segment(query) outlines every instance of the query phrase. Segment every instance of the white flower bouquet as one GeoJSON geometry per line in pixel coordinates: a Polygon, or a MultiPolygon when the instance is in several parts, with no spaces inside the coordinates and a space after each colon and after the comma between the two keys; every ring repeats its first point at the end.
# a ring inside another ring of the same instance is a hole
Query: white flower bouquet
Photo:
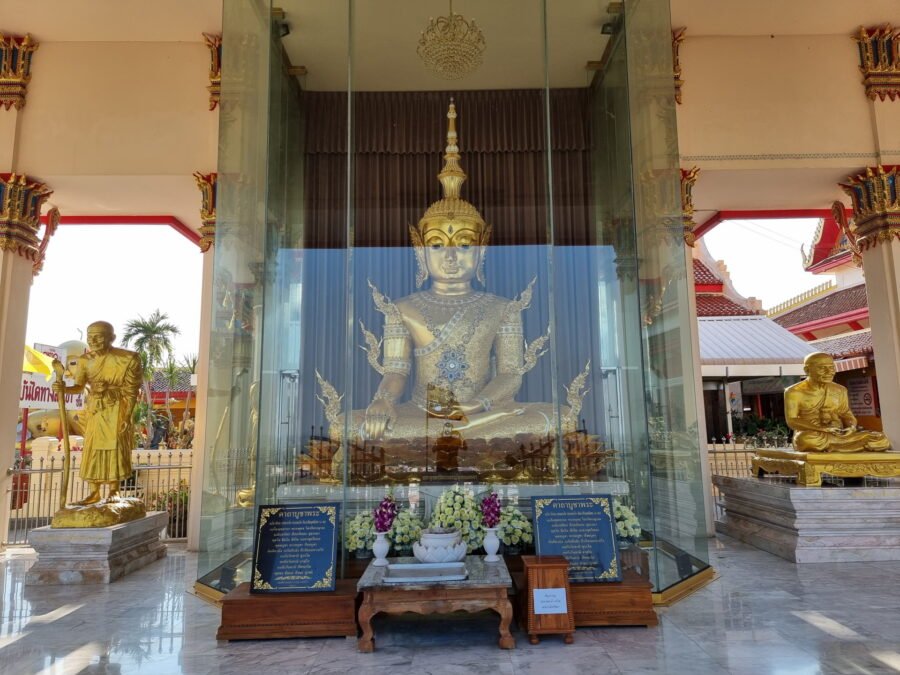
{"type": "Polygon", "coordinates": [[[616,521],[616,532],[619,539],[633,542],[639,539],[642,532],[642,528],[638,519],[633,511],[630,507],[621,504],[616,500],[613,501],[614,516],[616,521]]]}
{"type": "Polygon", "coordinates": [[[375,532],[373,515],[371,511],[367,510],[359,513],[350,520],[346,522],[345,533],[345,548],[352,551],[363,550],[370,550],[375,540],[375,532]]]}
{"type": "Polygon", "coordinates": [[[456,485],[442,493],[435,505],[430,522],[430,528],[458,529],[467,546],[467,552],[470,553],[482,545],[484,536],[484,530],[482,526],[482,514],[473,494],[472,490],[456,485]]]}
{"type": "Polygon", "coordinates": [[[387,538],[391,543],[395,551],[401,551],[411,549],[413,543],[419,540],[422,528],[422,522],[414,512],[407,508],[400,510],[391,527],[387,534],[387,538]]]}
{"type": "Polygon", "coordinates": [[[520,547],[533,542],[533,532],[531,523],[515,505],[508,505],[501,508],[500,522],[498,534],[503,544],[509,547],[520,547]]]}

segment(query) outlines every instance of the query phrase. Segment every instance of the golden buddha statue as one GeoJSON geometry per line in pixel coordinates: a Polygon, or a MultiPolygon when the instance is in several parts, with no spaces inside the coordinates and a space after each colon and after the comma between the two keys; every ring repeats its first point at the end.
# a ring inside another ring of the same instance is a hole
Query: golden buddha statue
{"type": "MultiPolygon", "coordinates": [[[[393,302],[370,282],[374,304],[385,317],[383,339],[379,340],[362,325],[370,364],[383,376],[367,409],[353,411],[350,427],[353,445],[442,438],[495,440],[529,436],[554,439],[559,429],[553,404],[515,401],[525,375],[539,360],[550,331],[528,344],[524,337],[522,313],[529,306],[535,281],[531,282],[518,297],[512,300],[475,289],[473,282],[484,285],[484,261],[492,230],[474,206],[460,197],[460,189],[467,176],[460,166],[455,107],[451,100],[447,116],[449,120],[443,170],[438,174],[444,197],[430,206],[417,225],[409,228],[418,269],[416,288],[430,281],[429,287],[393,302]],[[414,377],[411,400],[401,402],[409,377],[414,377]]],[[[336,391],[319,377],[332,440],[340,440],[344,424],[336,391]]],[[[575,409],[564,408],[560,425],[564,434],[574,429],[581,403],[583,377],[576,389],[570,391],[569,401],[575,409]]]]}
{"type": "Polygon", "coordinates": [[[787,388],[784,393],[786,423],[794,432],[792,443],[794,450],[801,452],[840,452],[885,451],[890,449],[890,442],[883,433],[866,430],[857,426],[857,421],[850,409],[847,388],[833,382],[835,374],[834,359],[827,353],[817,352],[809,355],[804,359],[804,370],[808,378],[787,388]]]}
{"type": "Polygon", "coordinates": [[[836,367],[830,354],[819,352],[808,355],[804,360],[804,370],[808,378],[785,389],[785,415],[788,426],[794,431],[793,450],[777,449],[759,449],[751,460],[752,472],[759,476],[769,473],[795,476],[798,484],[809,487],[821,486],[823,474],[845,478],[878,477],[900,477],[900,453],[890,451],[890,442],[883,433],[857,427],[857,420],[851,412],[846,388],[833,382],[836,367]]]}

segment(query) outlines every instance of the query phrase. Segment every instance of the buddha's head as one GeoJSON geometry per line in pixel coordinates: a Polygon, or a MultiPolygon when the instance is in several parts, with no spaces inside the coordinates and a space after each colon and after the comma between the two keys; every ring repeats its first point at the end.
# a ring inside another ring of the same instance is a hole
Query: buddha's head
{"type": "Polygon", "coordinates": [[[833,357],[829,354],[822,352],[815,352],[805,357],[803,369],[811,382],[818,383],[828,383],[833,381],[835,374],[835,365],[833,357]]]}
{"type": "Polygon", "coordinates": [[[90,324],[87,328],[87,334],[86,341],[91,351],[96,352],[102,352],[111,347],[115,339],[114,327],[109,323],[105,321],[97,321],[90,324]]]}
{"type": "Polygon", "coordinates": [[[486,248],[489,242],[491,230],[475,207],[460,197],[460,189],[467,176],[458,163],[460,158],[455,125],[456,113],[454,105],[451,101],[447,115],[449,121],[446,147],[444,156],[445,164],[438,177],[443,187],[444,197],[431,205],[417,225],[409,228],[418,263],[417,286],[421,286],[429,276],[438,281],[469,281],[476,276],[483,285],[483,265],[486,248]]]}

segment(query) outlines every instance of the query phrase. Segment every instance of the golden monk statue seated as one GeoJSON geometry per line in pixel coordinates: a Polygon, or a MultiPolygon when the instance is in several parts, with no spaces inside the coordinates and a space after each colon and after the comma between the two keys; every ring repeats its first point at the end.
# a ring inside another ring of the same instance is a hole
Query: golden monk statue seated
{"type": "Polygon", "coordinates": [[[751,470],[755,475],[776,474],[794,476],[798,485],[809,487],[821,487],[824,474],[838,478],[887,477],[900,476],[900,453],[890,452],[890,443],[883,433],[863,429],[857,426],[855,417],[850,410],[846,387],[832,383],[836,369],[832,356],[819,352],[808,355],[803,362],[807,378],[785,390],[785,415],[788,426],[794,431],[793,450],[779,449],[759,449],[751,459],[751,470]]]}
{"type": "Polygon", "coordinates": [[[795,450],[801,452],[841,452],[884,451],[890,449],[890,442],[883,433],[866,430],[857,426],[857,421],[850,409],[847,388],[833,382],[835,371],[834,360],[828,353],[816,352],[804,358],[804,370],[808,378],[785,389],[785,415],[787,424],[794,432],[792,444],[795,450]]]}
{"type": "MultiPolygon", "coordinates": [[[[474,206],[460,197],[460,189],[467,176],[461,168],[455,123],[456,111],[452,101],[447,116],[449,121],[443,170],[437,175],[443,187],[443,199],[433,203],[410,233],[418,267],[417,288],[430,279],[429,287],[393,302],[370,283],[374,303],[385,318],[383,340],[379,341],[362,325],[370,363],[383,377],[367,409],[352,411],[351,442],[357,445],[387,443],[394,439],[432,443],[440,437],[475,439],[509,439],[525,433],[541,438],[555,437],[557,429],[556,411],[550,403],[516,402],[524,376],[537,362],[550,333],[525,343],[522,313],[530,304],[534,280],[513,301],[472,287],[476,279],[483,287],[485,254],[492,230],[474,206]],[[409,377],[414,377],[411,399],[401,403],[409,377]]],[[[337,392],[325,380],[319,378],[332,440],[342,438],[343,422],[337,392]]],[[[570,408],[563,408],[562,433],[574,430],[580,407],[585,375],[569,391],[570,408]]],[[[408,462],[412,463],[414,453],[422,454],[421,442],[410,443],[408,462]]]]}

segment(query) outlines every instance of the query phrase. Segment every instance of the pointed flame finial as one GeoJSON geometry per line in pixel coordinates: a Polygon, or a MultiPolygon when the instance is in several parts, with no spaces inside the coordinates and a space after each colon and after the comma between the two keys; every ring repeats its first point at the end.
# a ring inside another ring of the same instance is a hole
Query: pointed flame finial
{"type": "Polygon", "coordinates": [[[461,186],[467,177],[459,163],[460,158],[455,120],[457,116],[454,102],[452,97],[447,114],[448,121],[447,142],[444,156],[445,164],[438,177],[443,187],[445,199],[459,199],[461,186]]]}

